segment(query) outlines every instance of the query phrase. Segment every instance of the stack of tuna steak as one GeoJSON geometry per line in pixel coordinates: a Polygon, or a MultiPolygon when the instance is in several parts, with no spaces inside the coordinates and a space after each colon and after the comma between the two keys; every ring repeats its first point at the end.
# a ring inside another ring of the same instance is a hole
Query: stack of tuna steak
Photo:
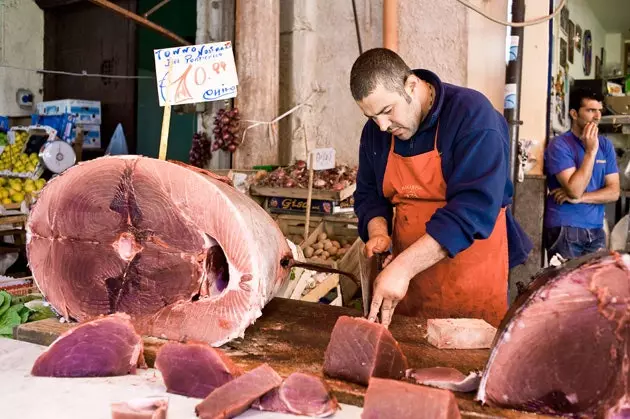
{"type": "Polygon", "coordinates": [[[499,406],[548,414],[582,417],[613,418],[630,417],[629,381],[630,359],[630,335],[628,324],[630,317],[630,255],[604,252],[567,262],[562,267],[545,270],[535,278],[525,294],[521,296],[511,308],[501,325],[481,381],[477,397],[480,401],[499,406]]]}
{"type": "Polygon", "coordinates": [[[272,219],[258,204],[211,173],[160,160],[136,156],[117,156],[100,158],[74,166],[50,182],[42,192],[31,214],[27,228],[27,252],[30,267],[37,285],[55,309],[67,319],[83,322],[104,314],[123,312],[129,314],[138,333],[180,341],[187,339],[205,342],[218,346],[244,334],[244,330],[260,316],[262,308],[272,299],[288,277],[291,252],[282,233],[272,219]]]}

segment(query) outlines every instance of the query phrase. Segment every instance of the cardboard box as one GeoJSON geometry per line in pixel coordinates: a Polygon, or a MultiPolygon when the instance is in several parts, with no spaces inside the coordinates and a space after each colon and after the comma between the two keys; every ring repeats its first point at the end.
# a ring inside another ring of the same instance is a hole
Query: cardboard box
{"type": "MultiPolygon", "coordinates": [[[[83,131],[84,136],[82,148],[87,149],[101,148],[101,140],[100,125],[78,125],[83,131]]],[[[69,138],[69,142],[74,143],[76,136],[77,125],[73,125],[69,138]]]]}
{"type": "Polygon", "coordinates": [[[93,125],[101,123],[101,105],[100,101],[93,101],[73,99],[65,99],[61,100],[57,100],[37,103],[37,111],[39,115],[60,115],[67,114],[73,116],[76,124],[91,124],[93,125]]]}

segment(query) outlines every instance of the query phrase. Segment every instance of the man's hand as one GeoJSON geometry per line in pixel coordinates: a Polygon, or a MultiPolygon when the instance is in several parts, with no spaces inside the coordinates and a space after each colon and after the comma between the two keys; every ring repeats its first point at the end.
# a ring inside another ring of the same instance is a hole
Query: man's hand
{"type": "Polygon", "coordinates": [[[368,318],[371,321],[376,321],[380,311],[380,318],[381,322],[385,327],[389,326],[394,311],[397,305],[406,295],[411,277],[410,273],[402,264],[390,263],[376,278],[374,284],[373,297],[368,318]]]}
{"type": "Polygon", "coordinates": [[[386,251],[390,248],[392,241],[388,235],[384,234],[379,234],[377,235],[371,236],[365,246],[365,254],[368,258],[373,256],[376,253],[382,253],[386,251]]]}
{"type": "Polygon", "coordinates": [[[583,143],[585,147],[585,151],[591,153],[596,154],[599,146],[598,131],[598,127],[596,123],[591,122],[586,125],[580,138],[583,143]]]}
{"type": "Polygon", "coordinates": [[[550,192],[554,199],[557,204],[569,203],[572,204],[577,204],[581,202],[581,198],[575,199],[573,199],[569,197],[565,191],[561,188],[558,188],[550,192]]]}

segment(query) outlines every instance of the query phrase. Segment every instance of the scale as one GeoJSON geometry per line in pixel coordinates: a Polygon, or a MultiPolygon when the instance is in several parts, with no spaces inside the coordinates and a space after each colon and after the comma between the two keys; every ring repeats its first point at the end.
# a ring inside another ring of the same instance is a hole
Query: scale
{"type": "Polygon", "coordinates": [[[39,157],[44,167],[53,173],[58,174],[73,166],[76,162],[76,154],[72,146],[67,142],[60,140],[54,140],[43,144],[39,152],[39,157]]]}

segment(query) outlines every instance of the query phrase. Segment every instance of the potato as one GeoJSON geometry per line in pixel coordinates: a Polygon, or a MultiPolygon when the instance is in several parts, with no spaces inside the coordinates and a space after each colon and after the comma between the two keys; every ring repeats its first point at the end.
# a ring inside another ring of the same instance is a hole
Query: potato
{"type": "Polygon", "coordinates": [[[334,248],[334,244],[333,246],[332,242],[328,242],[324,244],[324,250],[328,250],[327,251],[332,248],[334,248]]]}
{"type": "Polygon", "coordinates": [[[327,234],[325,233],[320,233],[317,238],[318,241],[321,242],[322,242],[327,239],[327,234]]]}
{"type": "Polygon", "coordinates": [[[329,254],[333,256],[337,254],[338,252],[338,248],[333,246],[330,247],[330,248],[326,250],[329,254]]]}
{"type": "Polygon", "coordinates": [[[309,246],[304,249],[304,254],[306,258],[309,258],[313,256],[315,249],[309,246]]]}
{"type": "Polygon", "coordinates": [[[323,249],[324,248],[324,244],[322,243],[317,243],[312,246],[315,250],[323,249]]]}
{"type": "Polygon", "coordinates": [[[332,243],[332,245],[338,249],[341,247],[340,243],[338,241],[334,240],[330,243],[332,243]]]}
{"type": "Polygon", "coordinates": [[[330,255],[331,254],[327,251],[323,251],[322,256],[324,258],[328,258],[330,255]]]}
{"type": "Polygon", "coordinates": [[[322,254],[321,257],[323,261],[328,260],[328,256],[327,256],[324,254],[322,254]]]}
{"type": "Polygon", "coordinates": [[[322,254],[325,251],[322,249],[318,249],[314,250],[314,251],[313,255],[317,256],[322,254]]]}
{"type": "Polygon", "coordinates": [[[352,246],[349,244],[347,244],[343,246],[343,248],[348,249],[352,246]]]}
{"type": "Polygon", "coordinates": [[[342,248],[338,250],[337,253],[338,256],[341,257],[347,253],[347,249],[346,248],[342,248]]]}

